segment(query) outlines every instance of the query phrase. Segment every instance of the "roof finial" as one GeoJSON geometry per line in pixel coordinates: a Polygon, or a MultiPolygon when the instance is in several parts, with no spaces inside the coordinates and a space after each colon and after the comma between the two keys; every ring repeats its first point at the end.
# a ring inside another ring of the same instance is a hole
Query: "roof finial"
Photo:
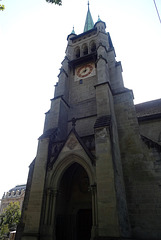
{"type": "Polygon", "coordinates": [[[72,120],[72,127],[75,128],[77,119],[73,117],[72,120]]]}
{"type": "Polygon", "coordinates": [[[73,25],[73,29],[71,33],[71,34],[75,34],[74,26],[73,25]]]}
{"type": "Polygon", "coordinates": [[[98,18],[97,22],[101,21],[100,16],[98,14],[98,18]]]}

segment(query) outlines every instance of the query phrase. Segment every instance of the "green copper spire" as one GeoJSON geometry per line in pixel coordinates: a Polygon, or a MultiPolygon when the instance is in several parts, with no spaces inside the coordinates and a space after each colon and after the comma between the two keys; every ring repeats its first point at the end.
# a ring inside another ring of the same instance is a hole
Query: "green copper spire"
{"type": "Polygon", "coordinates": [[[71,33],[71,34],[75,34],[74,26],[73,25],[73,29],[71,33]]]}
{"type": "Polygon", "coordinates": [[[101,21],[100,16],[98,14],[98,18],[97,22],[101,21]]]}
{"type": "Polygon", "coordinates": [[[84,32],[85,32],[93,28],[94,27],[94,23],[90,12],[89,5],[89,0],[88,2],[88,9],[86,19],[84,28],[84,32]]]}

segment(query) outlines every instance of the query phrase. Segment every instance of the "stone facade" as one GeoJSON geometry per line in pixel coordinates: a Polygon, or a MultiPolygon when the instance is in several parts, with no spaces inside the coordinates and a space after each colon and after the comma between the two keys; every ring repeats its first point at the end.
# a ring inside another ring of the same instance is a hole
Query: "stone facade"
{"type": "Polygon", "coordinates": [[[22,209],[22,207],[24,199],[26,187],[26,185],[18,185],[16,186],[8,191],[9,192],[4,193],[4,194],[1,200],[0,213],[1,214],[6,207],[7,207],[10,202],[19,202],[21,211],[22,209]]]}
{"type": "Polygon", "coordinates": [[[161,239],[161,206],[160,202],[161,196],[161,100],[134,105],[132,91],[124,87],[121,63],[116,61],[114,48],[109,33],[105,32],[106,26],[100,19],[93,28],[79,35],[73,32],[67,37],[68,42],[65,56],[60,71],[58,83],[56,84],[54,97],[51,101],[51,108],[46,114],[43,134],[39,139],[37,154],[35,159],[31,165],[28,180],[22,220],[19,226],[16,238],[26,240],[64,240],[115,239],[161,239]]]}

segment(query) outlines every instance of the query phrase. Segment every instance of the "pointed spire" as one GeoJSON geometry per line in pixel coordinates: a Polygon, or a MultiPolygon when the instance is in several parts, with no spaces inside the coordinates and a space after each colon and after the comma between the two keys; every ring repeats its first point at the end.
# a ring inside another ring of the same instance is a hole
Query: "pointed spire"
{"type": "Polygon", "coordinates": [[[98,18],[97,22],[101,21],[100,16],[98,14],[98,18]]]}
{"type": "Polygon", "coordinates": [[[76,36],[74,28],[74,27],[73,25],[73,29],[71,33],[67,36],[67,40],[68,40],[75,35],[76,36]]]}
{"type": "Polygon", "coordinates": [[[73,25],[73,29],[71,33],[71,34],[75,34],[74,26],[73,25]]]}
{"type": "Polygon", "coordinates": [[[90,12],[89,5],[89,0],[88,2],[88,9],[86,19],[84,28],[84,32],[85,32],[93,28],[94,27],[94,23],[90,12]]]}

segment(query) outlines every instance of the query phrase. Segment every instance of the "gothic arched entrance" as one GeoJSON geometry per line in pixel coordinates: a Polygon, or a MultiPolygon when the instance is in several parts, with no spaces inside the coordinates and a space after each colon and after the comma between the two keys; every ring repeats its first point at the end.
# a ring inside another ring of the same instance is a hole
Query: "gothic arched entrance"
{"type": "Polygon", "coordinates": [[[59,186],[58,194],[56,202],[56,209],[55,207],[56,213],[56,240],[90,240],[91,235],[92,221],[92,200],[91,191],[89,191],[89,185],[90,187],[89,178],[86,171],[81,165],[77,163],[73,163],[64,173],[61,179],[59,186]]]}

